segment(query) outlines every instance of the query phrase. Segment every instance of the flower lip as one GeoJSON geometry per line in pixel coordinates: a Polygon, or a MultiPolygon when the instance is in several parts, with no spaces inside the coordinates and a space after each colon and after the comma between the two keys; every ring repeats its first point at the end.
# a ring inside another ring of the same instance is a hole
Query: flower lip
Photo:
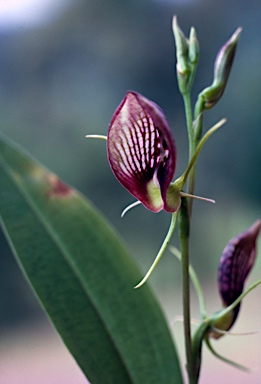
{"type": "Polygon", "coordinates": [[[108,132],[107,147],[108,159],[112,170],[115,176],[121,184],[147,208],[153,212],[157,212],[164,208],[165,210],[174,212],[167,202],[166,196],[168,187],[174,175],[176,164],[176,150],[174,138],[167,120],[159,106],[136,92],[129,91],[113,115],[108,132]]]}

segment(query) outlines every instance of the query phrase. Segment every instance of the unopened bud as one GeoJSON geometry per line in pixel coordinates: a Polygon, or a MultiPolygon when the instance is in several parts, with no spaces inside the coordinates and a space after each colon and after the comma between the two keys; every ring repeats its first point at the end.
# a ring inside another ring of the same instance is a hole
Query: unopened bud
{"type": "Polygon", "coordinates": [[[182,31],[179,27],[176,16],[174,16],[173,21],[173,30],[176,46],[176,51],[177,65],[176,63],[177,76],[180,92],[183,94],[187,92],[191,87],[195,72],[198,60],[198,55],[199,51],[198,42],[196,36],[195,29],[191,27],[190,36],[188,40],[182,31]]]}
{"type": "Polygon", "coordinates": [[[199,56],[199,44],[197,39],[196,32],[194,27],[192,27],[190,31],[189,42],[189,58],[190,64],[196,66],[198,62],[199,56]]]}
{"type": "Polygon", "coordinates": [[[229,40],[222,46],[217,55],[214,67],[214,77],[212,85],[206,88],[199,94],[197,103],[199,111],[200,112],[205,109],[209,109],[213,107],[219,100],[223,94],[226,86],[235,55],[236,49],[240,34],[242,29],[238,28],[229,40]]]}

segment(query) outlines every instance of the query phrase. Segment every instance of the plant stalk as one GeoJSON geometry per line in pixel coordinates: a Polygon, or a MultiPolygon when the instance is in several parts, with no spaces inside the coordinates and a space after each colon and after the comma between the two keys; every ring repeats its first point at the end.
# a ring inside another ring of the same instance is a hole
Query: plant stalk
{"type": "Polygon", "coordinates": [[[190,307],[190,292],[189,269],[189,242],[190,222],[187,198],[182,198],[181,206],[180,208],[178,220],[179,234],[180,247],[181,251],[182,275],[183,285],[183,306],[184,328],[185,347],[186,351],[187,369],[190,384],[196,384],[196,380],[194,376],[194,364],[192,351],[191,332],[191,328],[190,324],[191,320],[190,307]]]}
{"type": "MultiPolygon", "coordinates": [[[[183,99],[185,110],[187,128],[189,141],[189,161],[191,160],[196,150],[196,145],[193,124],[193,122],[191,100],[190,92],[186,92],[188,93],[183,94],[183,99]]],[[[189,175],[187,189],[187,193],[193,195],[194,193],[195,185],[196,167],[196,163],[195,163],[192,168],[189,175]]],[[[190,215],[191,215],[193,200],[192,198],[188,203],[190,215]]]]}
{"type": "Polygon", "coordinates": [[[187,128],[189,143],[189,161],[190,161],[193,155],[192,150],[194,140],[193,125],[192,111],[191,102],[190,92],[187,92],[183,94],[183,101],[184,103],[186,120],[187,128]]]}

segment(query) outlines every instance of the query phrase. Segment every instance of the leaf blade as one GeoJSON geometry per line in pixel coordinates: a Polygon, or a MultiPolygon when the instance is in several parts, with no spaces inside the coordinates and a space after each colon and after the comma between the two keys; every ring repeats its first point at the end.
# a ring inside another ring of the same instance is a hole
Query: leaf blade
{"type": "Polygon", "coordinates": [[[146,381],[152,383],[182,383],[180,369],[174,344],[172,343],[168,329],[159,306],[148,287],[134,292],[133,287],[141,276],[136,266],[113,231],[78,192],[65,185],[54,175],[42,167],[4,140],[0,140],[0,212],[5,228],[24,270],[58,331],[85,374],[94,383],[142,383],[146,381]]]}

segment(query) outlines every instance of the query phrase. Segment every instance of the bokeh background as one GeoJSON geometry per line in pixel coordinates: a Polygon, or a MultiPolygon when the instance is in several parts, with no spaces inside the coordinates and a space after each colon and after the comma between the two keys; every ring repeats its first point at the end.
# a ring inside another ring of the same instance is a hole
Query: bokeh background
{"type": "MultiPolygon", "coordinates": [[[[153,214],[140,206],[129,212],[123,220],[119,214],[133,199],[115,180],[108,165],[104,141],[85,140],[85,134],[106,134],[111,117],[127,90],[133,89],[158,103],[164,110],[173,128],[178,150],[178,176],[184,171],[187,163],[188,149],[183,104],[178,91],[175,73],[175,50],[171,27],[173,14],[177,15],[183,31],[188,34],[191,25],[195,26],[200,44],[200,60],[193,93],[194,103],[198,93],[212,82],[214,59],[219,48],[240,25],[243,29],[233,68],[225,94],[217,106],[205,114],[205,130],[224,116],[229,120],[207,143],[199,158],[196,194],[216,199],[216,205],[195,201],[192,226],[191,261],[199,275],[206,293],[207,306],[210,313],[221,308],[216,286],[216,273],[220,254],[230,238],[250,225],[260,216],[261,168],[261,70],[261,0],[222,0],[218,1],[200,0],[0,0],[0,129],[62,178],[85,194],[115,227],[144,272],[148,269],[166,233],[171,217],[166,213],[153,214]]],[[[0,384],[36,383],[65,384],[87,382],[52,328],[15,261],[4,238],[0,232],[0,384]]],[[[214,344],[220,352],[251,368],[253,372],[249,376],[218,361],[205,350],[201,383],[261,383],[261,312],[259,288],[245,299],[234,332],[260,332],[250,336],[229,336],[214,344]]],[[[180,291],[180,265],[168,251],[149,282],[161,302],[182,354],[182,325],[174,320],[182,314],[180,291]]],[[[261,262],[259,258],[248,283],[260,278],[261,262]]],[[[193,319],[199,319],[197,301],[192,292],[193,319]]],[[[175,235],[172,244],[178,245],[175,235]]]]}

